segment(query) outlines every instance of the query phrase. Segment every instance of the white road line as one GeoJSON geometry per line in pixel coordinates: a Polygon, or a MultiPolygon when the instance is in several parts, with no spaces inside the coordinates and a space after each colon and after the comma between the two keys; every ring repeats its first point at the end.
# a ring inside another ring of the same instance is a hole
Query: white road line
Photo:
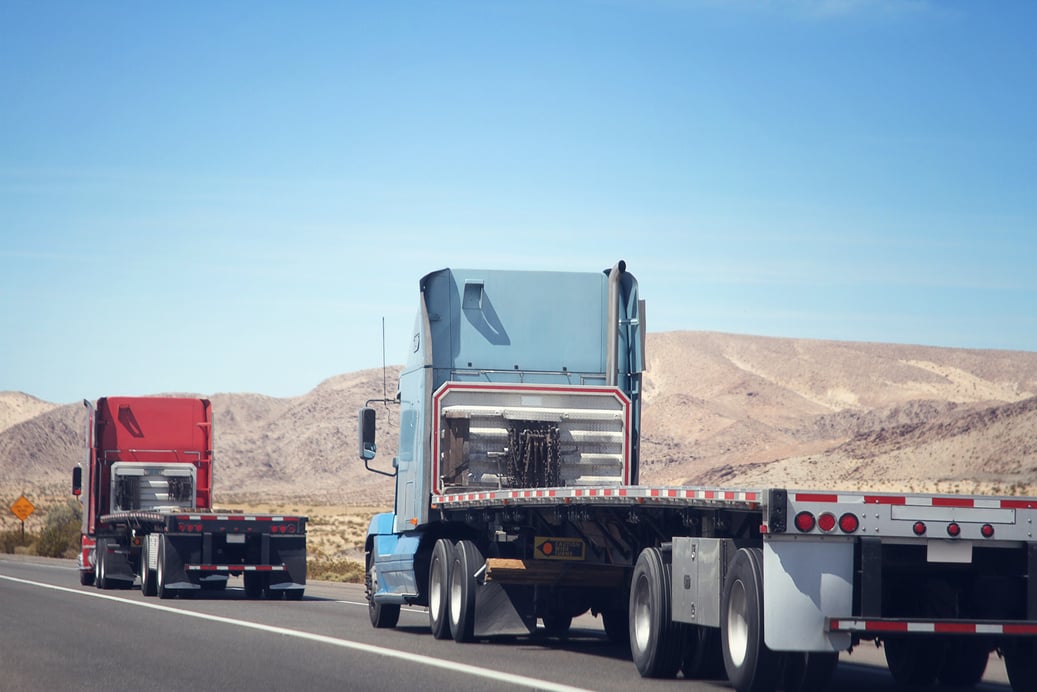
{"type": "Polygon", "coordinates": [[[0,559],[0,563],[12,565],[39,567],[47,569],[53,569],[65,571],[78,571],[78,568],[74,566],[55,564],[49,564],[40,562],[17,560],[8,560],[0,559]]]}
{"type": "Polygon", "coordinates": [[[588,692],[584,689],[563,684],[470,665],[454,661],[446,661],[410,652],[404,652],[353,641],[291,629],[184,610],[163,605],[126,599],[93,591],[87,591],[1,575],[2,580],[88,597],[98,598],[179,615],[307,640],[362,652],[380,655],[491,680],[553,692],[588,692]]]}
{"type": "MultiPolygon", "coordinates": [[[[414,614],[425,615],[427,614],[427,609],[416,607],[401,606],[401,612],[414,613],[414,614]]],[[[348,605],[359,606],[365,608],[369,607],[369,605],[366,601],[362,602],[343,600],[337,600],[336,603],[348,605]]]]}

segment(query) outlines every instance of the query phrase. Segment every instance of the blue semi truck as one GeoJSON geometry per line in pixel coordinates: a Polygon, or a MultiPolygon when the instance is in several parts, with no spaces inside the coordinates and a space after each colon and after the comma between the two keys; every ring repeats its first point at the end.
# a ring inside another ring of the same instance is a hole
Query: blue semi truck
{"type": "MultiPolygon", "coordinates": [[[[426,606],[432,635],[461,642],[542,631],[563,636],[575,617],[589,611],[599,616],[609,639],[628,643],[641,676],[693,678],[726,674],[738,692],[804,691],[825,689],[841,654],[867,639],[882,643],[891,674],[901,683],[970,685],[981,679],[991,651],[1002,653],[1015,692],[1037,689],[1037,547],[1032,531],[1037,499],[755,488],[657,487],[640,485],[638,471],[645,348],[645,308],[634,277],[622,262],[601,272],[581,273],[443,269],[420,280],[420,305],[397,395],[400,426],[399,450],[390,470],[396,485],[394,511],[373,516],[366,541],[366,590],[372,626],[395,627],[402,605],[426,606]]],[[[360,456],[370,470],[376,455],[376,410],[367,405],[359,413],[360,456]]]]}

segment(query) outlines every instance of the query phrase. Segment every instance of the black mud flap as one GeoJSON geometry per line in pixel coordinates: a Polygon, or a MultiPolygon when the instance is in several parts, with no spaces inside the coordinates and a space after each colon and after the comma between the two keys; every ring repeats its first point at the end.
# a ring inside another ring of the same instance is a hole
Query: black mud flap
{"type": "Polygon", "coordinates": [[[269,536],[270,565],[276,565],[285,564],[285,572],[270,572],[270,585],[285,583],[289,583],[301,586],[306,585],[306,535],[284,536],[269,536]]]}

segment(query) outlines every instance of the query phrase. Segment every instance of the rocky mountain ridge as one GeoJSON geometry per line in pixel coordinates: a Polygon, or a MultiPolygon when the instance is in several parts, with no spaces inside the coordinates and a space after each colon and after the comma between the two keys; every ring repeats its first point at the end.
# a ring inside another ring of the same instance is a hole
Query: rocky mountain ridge
{"type": "MultiPolygon", "coordinates": [[[[642,483],[789,487],[1037,494],[1037,353],[775,338],[701,332],[649,333],[644,388],[641,476],[642,483]]],[[[389,505],[393,491],[391,479],[367,472],[357,457],[356,412],[367,400],[383,398],[383,372],[379,369],[335,375],[301,397],[278,398],[255,394],[210,394],[216,416],[216,501],[302,500],[309,503],[389,505]]],[[[0,392],[0,476],[4,497],[22,492],[65,492],[72,467],[82,459],[83,404],[56,405],[19,392],[0,392]]],[[[397,410],[379,405],[379,455],[373,465],[388,469],[396,452],[397,410]]],[[[394,383],[400,368],[391,368],[387,380],[394,383]]]]}

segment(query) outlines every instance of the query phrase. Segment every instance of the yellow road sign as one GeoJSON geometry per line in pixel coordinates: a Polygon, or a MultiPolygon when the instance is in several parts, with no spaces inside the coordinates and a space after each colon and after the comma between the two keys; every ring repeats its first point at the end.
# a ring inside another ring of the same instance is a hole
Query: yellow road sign
{"type": "Polygon", "coordinates": [[[10,506],[11,511],[23,522],[35,511],[35,507],[32,502],[27,499],[23,494],[10,506]]]}

